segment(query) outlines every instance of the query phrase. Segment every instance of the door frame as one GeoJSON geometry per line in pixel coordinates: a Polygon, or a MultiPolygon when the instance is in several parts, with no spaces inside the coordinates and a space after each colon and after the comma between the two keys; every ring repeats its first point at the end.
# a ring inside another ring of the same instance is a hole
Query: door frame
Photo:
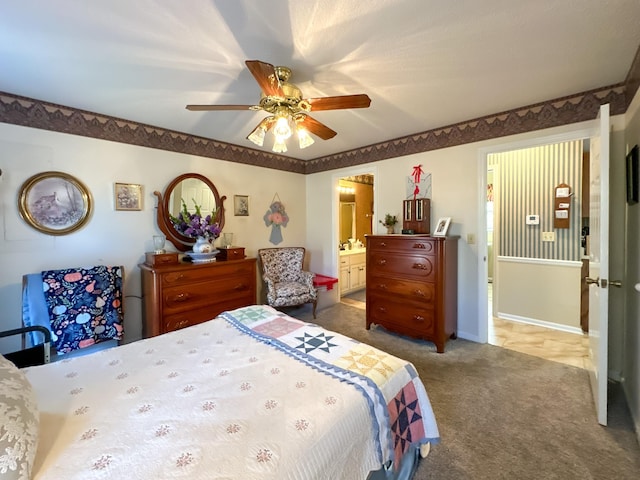
{"type": "MultiPolygon", "coordinates": [[[[488,252],[486,202],[487,178],[488,165],[487,158],[489,154],[505,152],[582,139],[588,140],[596,131],[596,126],[583,126],[561,134],[543,136],[480,148],[478,152],[478,195],[477,199],[478,211],[478,231],[483,233],[478,237],[478,275],[477,279],[478,283],[478,339],[479,343],[488,343],[489,316],[488,311],[488,252]]],[[[494,235],[494,257],[498,257],[495,249],[496,241],[494,235]]],[[[494,290],[496,287],[496,273],[494,269],[494,290]]],[[[500,194],[495,189],[495,180],[494,183],[494,195],[500,194]]]]}

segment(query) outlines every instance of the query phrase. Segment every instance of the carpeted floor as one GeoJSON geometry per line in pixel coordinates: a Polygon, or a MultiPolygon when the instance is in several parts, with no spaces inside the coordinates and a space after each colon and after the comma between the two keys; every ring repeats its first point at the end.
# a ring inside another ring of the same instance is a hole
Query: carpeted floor
{"type": "Polygon", "coordinates": [[[565,480],[604,479],[628,480],[640,478],[640,449],[620,386],[611,384],[609,424],[605,429],[596,422],[587,371],[489,345],[482,345],[460,339],[448,342],[445,354],[437,354],[431,343],[404,338],[375,327],[368,332],[365,328],[365,311],[340,302],[319,312],[315,321],[309,308],[303,307],[287,311],[292,316],[316,323],[369,344],[412,362],[426,386],[440,429],[441,441],[419,465],[415,480],[432,479],[446,480],[487,479],[559,479],[565,480]]]}

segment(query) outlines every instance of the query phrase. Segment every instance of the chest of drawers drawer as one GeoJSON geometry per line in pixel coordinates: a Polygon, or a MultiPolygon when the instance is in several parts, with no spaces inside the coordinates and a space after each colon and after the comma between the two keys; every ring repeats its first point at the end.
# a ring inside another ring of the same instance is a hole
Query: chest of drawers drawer
{"type": "Polygon", "coordinates": [[[168,271],[161,273],[162,284],[166,287],[191,284],[206,281],[237,276],[247,276],[253,271],[253,267],[251,263],[241,262],[214,262],[216,267],[206,268],[208,265],[195,265],[190,268],[185,268],[168,271]]]}
{"type": "Polygon", "coordinates": [[[432,237],[422,236],[380,236],[367,239],[367,249],[379,252],[385,252],[389,251],[396,252],[417,252],[427,254],[433,254],[435,250],[435,245],[432,237]]]}
{"type": "Polygon", "coordinates": [[[256,258],[246,258],[238,260],[229,260],[204,264],[151,265],[145,264],[140,265],[142,275],[143,293],[143,333],[145,337],[157,335],[212,319],[223,311],[256,304],[256,258]]]}
{"type": "Polygon", "coordinates": [[[434,310],[429,305],[419,304],[415,304],[411,302],[400,302],[381,297],[373,297],[367,304],[367,309],[370,313],[371,319],[373,323],[381,325],[395,332],[408,335],[414,337],[427,339],[434,334],[435,330],[434,310]]]}
{"type": "Polygon", "coordinates": [[[387,277],[377,275],[373,275],[368,279],[367,289],[367,293],[383,296],[401,297],[411,301],[431,303],[435,301],[435,295],[436,285],[431,283],[402,279],[391,279],[387,277]]]}
{"type": "Polygon", "coordinates": [[[162,299],[165,313],[169,314],[175,311],[196,308],[203,306],[214,304],[223,300],[229,300],[245,298],[251,291],[251,286],[248,285],[247,278],[240,276],[235,277],[210,280],[205,282],[193,283],[187,286],[182,285],[169,287],[163,289],[162,299]]]}
{"type": "Polygon", "coordinates": [[[369,261],[367,265],[367,270],[373,275],[380,276],[395,275],[414,277],[423,281],[436,282],[435,257],[428,255],[421,254],[399,253],[372,251],[369,256],[369,261]]]}
{"type": "Polygon", "coordinates": [[[164,316],[163,321],[163,331],[168,332],[194,325],[211,320],[221,313],[227,310],[231,310],[237,308],[237,299],[225,299],[210,305],[197,309],[190,309],[186,311],[164,316]]]}

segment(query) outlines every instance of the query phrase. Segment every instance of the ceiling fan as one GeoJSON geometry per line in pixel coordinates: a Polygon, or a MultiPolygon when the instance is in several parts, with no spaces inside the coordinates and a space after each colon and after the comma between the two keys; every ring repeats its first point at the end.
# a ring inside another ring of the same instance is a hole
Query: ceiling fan
{"type": "Polygon", "coordinates": [[[257,60],[247,60],[245,63],[261,88],[261,97],[258,105],[187,105],[186,109],[193,111],[238,110],[251,110],[256,111],[263,110],[269,113],[246,138],[259,146],[263,146],[266,131],[272,130],[275,137],[273,151],[280,153],[287,152],[285,140],[291,136],[294,131],[298,134],[300,148],[305,148],[314,143],[309,131],[325,141],[333,137],[338,133],[312,117],[307,113],[316,111],[357,108],[366,108],[370,106],[371,101],[367,94],[361,94],[312,98],[303,98],[301,90],[295,85],[288,82],[292,71],[286,67],[273,65],[257,60]]]}

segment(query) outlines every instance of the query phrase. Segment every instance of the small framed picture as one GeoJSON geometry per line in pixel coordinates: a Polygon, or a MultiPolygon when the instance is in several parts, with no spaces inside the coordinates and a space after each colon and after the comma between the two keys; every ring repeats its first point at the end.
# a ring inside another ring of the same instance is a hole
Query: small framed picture
{"type": "Polygon", "coordinates": [[[115,183],[114,192],[115,206],[115,210],[134,211],[142,210],[142,185],[125,183],[115,183]]]}
{"type": "Polygon", "coordinates": [[[234,195],[234,216],[249,216],[249,197],[245,195],[234,195]]]}
{"type": "Polygon", "coordinates": [[[451,217],[441,217],[437,222],[435,230],[433,234],[435,236],[446,236],[451,221],[451,217]]]}

